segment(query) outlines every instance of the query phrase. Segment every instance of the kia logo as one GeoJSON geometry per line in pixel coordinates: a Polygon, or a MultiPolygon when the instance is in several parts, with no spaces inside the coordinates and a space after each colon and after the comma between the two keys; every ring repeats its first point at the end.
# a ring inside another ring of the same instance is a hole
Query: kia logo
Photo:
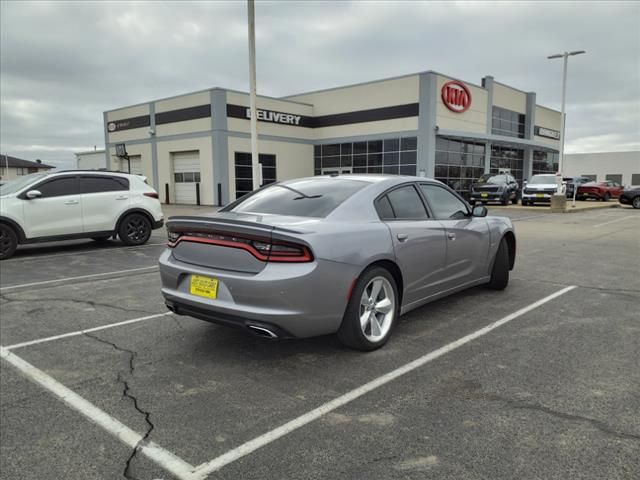
{"type": "Polygon", "coordinates": [[[441,97],[446,107],[450,110],[457,113],[463,113],[470,107],[472,99],[470,91],[462,82],[456,81],[451,81],[444,84],[441,91],[441,97]]]}

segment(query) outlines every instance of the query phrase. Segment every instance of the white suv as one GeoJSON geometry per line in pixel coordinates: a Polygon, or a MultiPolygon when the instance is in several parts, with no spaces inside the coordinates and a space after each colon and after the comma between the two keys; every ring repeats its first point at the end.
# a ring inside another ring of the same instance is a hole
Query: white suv
{"type": "Polygon", "coordinates": [[[117,235],[125,245],[139,245],[147,242],[153,229],[162,227],[164,218],[157,192],[147,184],[144,177],[122,173],[99,171],[64,171],[56,173],[34,173],[0,185],[0,259],[6,259],[14,253],[18,244],[85,238],[91,238],[96,241],[104,241],[117,235]]]}

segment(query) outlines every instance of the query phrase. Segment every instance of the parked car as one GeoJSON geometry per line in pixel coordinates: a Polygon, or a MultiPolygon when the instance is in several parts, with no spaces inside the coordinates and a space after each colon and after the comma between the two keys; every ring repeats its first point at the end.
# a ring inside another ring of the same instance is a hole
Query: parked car
{"type": "Polygon", "coordinates": [[[566,194],[567,198],[573,198],[576,188],[584,184],[593,181],[588,177],[584,177],[581,176],[577,177],[563,177],[563,181],[566,185],[566,194]]]}
{"type": "Polygon", "coordinates": [[[521,203],[524,206],[537,203],[550,203],[552,195],[556,193],[558,186],[556,180],[556,175],[550,174],[539,174],[537,175],[533,175],[529,181],[525,183],[523,190],[521,203]]]}
{"type": "Polygon", "coordinates": [[[483,202],[498,202],[503,205],[507,205],[511,202],[517,204],[520,194],[520,188],[515,178],[509,174],[484,174],[473,183],[471,187],[470,200],[472,204],[478,201],[483,202]]]}
{"type": "Polygon", "coordinates": [[[640,186],[632,186],[623,190],[619,198],[619,203],[627,205],[632,205],[636,209],[640,209],[640,186]]]}
{"type": "Polygon", "coordinates": [[[153,229],[163,226],[163,215],[157,192],[147,184],[144,177],[121,173],[98,171],[63,171],[55,173],[34,173],[8,182],[0,187],[0,260],[12,256],[19,244],[85,238],[103,241],[116,236],[126,245],[139,245],[147,242],[153,229]]]}
{"type": "Polygon", "coordinates": [[[578,187],[577,198],[584,200],[588,198],[593,198],[602,201],[607,201],[611,198],[619,198],[624,189],[622,185],[614,181],[608,180],[601,182],[588,182],[578,187]]]}
{"type": "Polygon", "coordinates": [[[217,212],[208,215],[171,217],[167,223],[169,245],[159,258],[163,297],[167,306],[173,312],[220,324],[238,327],[266,338],[299,338],[335,333],[346,346],[362,350],[372,350],[385,345],[400,315],[437,299],[476,285],[485,284],[494,289],[505,289],[515,260],[516,240],[511,220],[501,217],[486,217],[487,208],[479,205],[472,209],[456,192],[440,182],[424,178],[387,175],[343,175],[305,178],[270,184],[243,197],[217,212]]]}

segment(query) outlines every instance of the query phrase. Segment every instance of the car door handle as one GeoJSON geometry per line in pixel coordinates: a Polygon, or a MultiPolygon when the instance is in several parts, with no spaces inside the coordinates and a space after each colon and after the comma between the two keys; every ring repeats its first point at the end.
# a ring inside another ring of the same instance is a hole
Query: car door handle
{"type": "Polygon", "coordinates": [[[404,242],[409,238],[407,234],[399,233],[401,234],[397,234],[397,238],[400,242],[404,242]]]}
{"type": "Polygon", "coordinates": [[[117,199],[115,200],[126,200],[130,197],[126,196],[120,196],[115,198],[117,199]]]}
{"type": "Polygon", "coordinates": [[[455,233],[451,232],[448,232],[447,235],[448,239],[453,241],[454,239],[455,241],[456,237],[455,233]]]}
{"type": "Polygon", "coordinates": [[[69,200],[64,202],[65,205],[77,205],[79,202],[76,200],[69,200]]]}

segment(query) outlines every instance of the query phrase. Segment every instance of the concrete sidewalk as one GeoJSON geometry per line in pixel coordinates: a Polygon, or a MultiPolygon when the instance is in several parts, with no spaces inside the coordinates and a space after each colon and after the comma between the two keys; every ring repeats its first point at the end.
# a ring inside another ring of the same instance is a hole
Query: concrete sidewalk
{"type": "MultiPolygon", "coordinates": [[[[572,200],[568,200],[566,209],[564,213],[576,213],[586,211],[613,208],[617,208],[621,206],[617,199],[606,202],[596,201],[576,201],[575,208],[572,204],[572,200]]],[[[489,210],[498,209],[502,210],[534,212],[551,213],[551,207],[547,204],[540,204],[532,206],[523,206],[519,204],[506,206],[498,205],[486,205],[489,210]]]]}
{"type": "Polygon", "coordinates": [[[203,205],[199,206],[193,205],[177,205],[173,204],[169,205],[165,204],[162,204],[162,209],[165,215],[165,219],[172,216],[185,215],[195,215],[211,213],[215,212],[222,207],[203,205]]]}

